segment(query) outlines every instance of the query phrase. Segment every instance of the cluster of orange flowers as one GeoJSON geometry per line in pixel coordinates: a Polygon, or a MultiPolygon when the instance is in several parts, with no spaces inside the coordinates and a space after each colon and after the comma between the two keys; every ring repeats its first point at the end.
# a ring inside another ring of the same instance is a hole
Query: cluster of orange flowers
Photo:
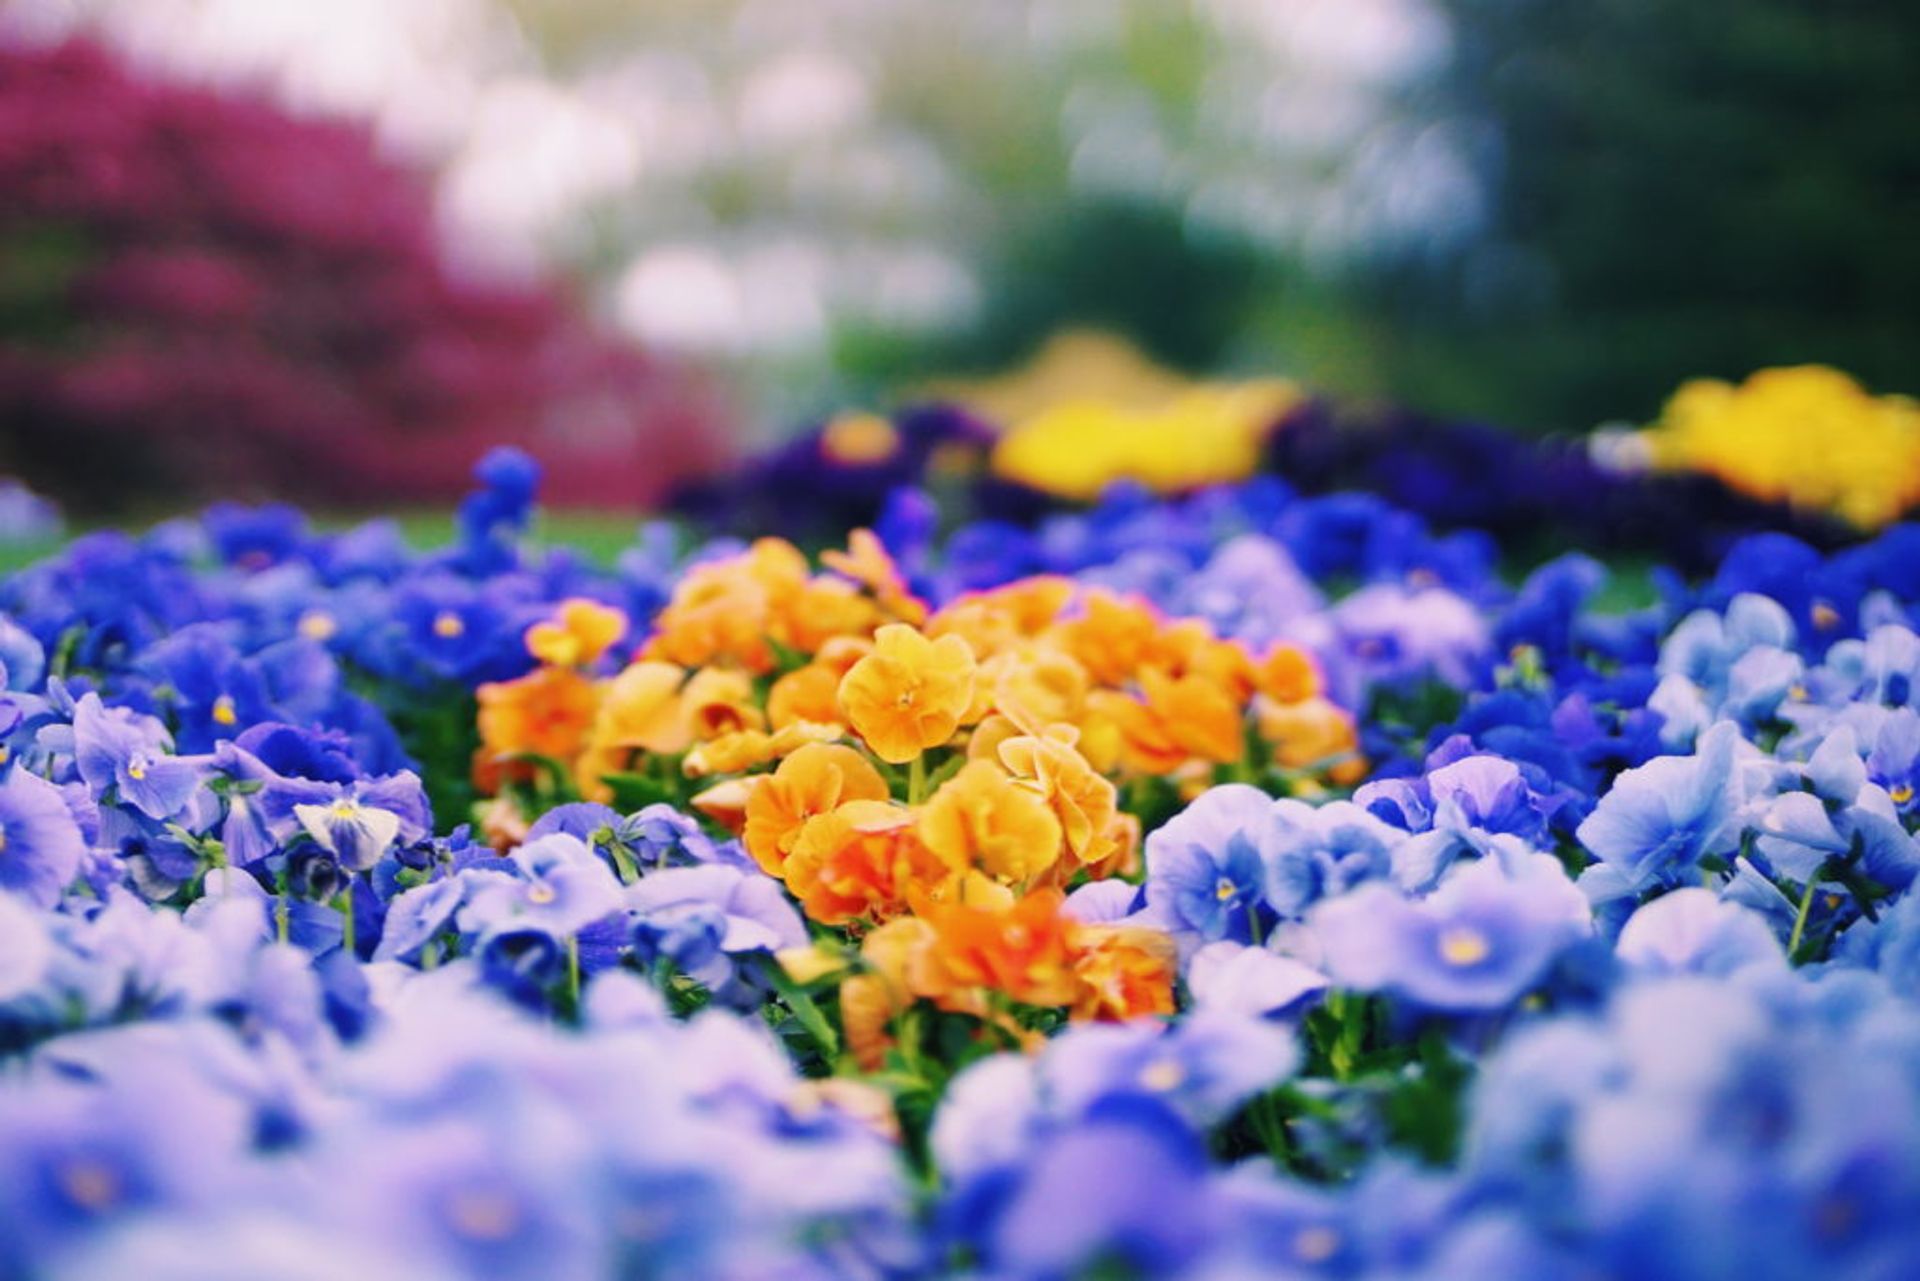
{"type": "Polygon", "coordinates": [[[569,768],[582,796],[607,798],[607,776],[669,759],[680,777],[700,781],[691,805],[740,834],[748,854],[787,887],[814,921],[858,936],[866,969],[841,987],[850,1043],[867,1059],[880,1051],[883,1025],[916,998],[986,1018],[1000,998],[1111,1019],[1171,1010],[1174,954],[1155,931],[1084,925],[1062,914],[1063,891],[1075,881],[1132,873],[1139,863],[1139,820],[1121,808],[1115,779],[1168,775],[1197,792],[1224,769],[1322,769],[1344,780],[1360,769],[1351,719],[1323,697],[1313,661],[1284,645],[1258,660],[1196,620],[1170,622],[1143,604],[1048,576],[965,597],[934,614],[910,594],[878,539],[859,530],[846,553],[828,552],[819,574],[793,546],[775,539],[688,572],[632,663],[609,679],[586,672],[625,630],[617,612],[576,600],[527,638],[541,666],[527,676],[479,690],[480,782],[494,785],[530,753],[569,768]]]}

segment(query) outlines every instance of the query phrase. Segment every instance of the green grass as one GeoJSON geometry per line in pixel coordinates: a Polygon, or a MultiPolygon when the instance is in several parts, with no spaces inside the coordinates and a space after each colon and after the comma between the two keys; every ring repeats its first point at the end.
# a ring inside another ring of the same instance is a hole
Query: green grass
{"type": "MultiPolygon", "coordinates": [[[[610,565],[620,552],[631,545],[642,518],[636,514],[581,511],[542,512],[535,530],[536,541],[542,545],[571,547],[598,565],[610,565]]],[[[410,546],[423,550],[445,546],[454,538],[454,516],[451,509],[401,511],[394,516],[410,546]]],[[[0,545],[0,574],[11,573],[56,553],[72,536],[101,528],[145,529],[158,521],[80,527],[66,537],[0,545]]],[[[341,515],[315,516],[315,525],[324,531],[349,528],[365,517],[341,515]]]]}

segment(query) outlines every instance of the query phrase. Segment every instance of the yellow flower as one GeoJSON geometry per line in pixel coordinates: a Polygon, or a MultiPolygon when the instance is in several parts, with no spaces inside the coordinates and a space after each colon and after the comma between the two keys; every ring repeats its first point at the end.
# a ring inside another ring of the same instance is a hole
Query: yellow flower
{"type": "Polygon", "coordinates": [[[576,667],[592,664],[626,633],[629,621],[620,610],[583,598],[565,600],[559,607],[555,619],[534,624],[526,632],[524,642],[530,655],[549,665],[576,667]]]}
{"type": "Polygon", "coordinates": [[[850,724],[878,757],[891,763],[904,763],[951,739],[973,702],[977,666],[971,648],[957,635],[931,640],[909,625],[891,624],[876,631],[874,651],[850,667],[839,687],[839,702],[850,724]]]}
{"type": "Polygon", "coordinates": [[[851,800],[885,800],[889,794],[886,784],[872,764],[858,752],[841,745],[809,744],[789,755],[772,775],[758,778],[746,799],[744,841],[748,853],[771,875],[780,876],[802,828],[811,818],[828,813],[851,800]]]}
{"type": "Polygon", "coordinates": [[[1015,785],[1005,772],[990,762],[974,759],[940,787],[920,811],[917,822],[921,841],[943,862],[959,872],[976,867],[1004,883],[1025,883],[1049,869],[1061,855],[1062,826],[1044,799],[1032,790],[1015,785]]]}
{"type": "Polygon", "coordinates": [[[1668,402],[1658,423],[1642,435],[1655,467],[1666,470],[1697,470],[1715,475],[1731,487],[1759,499],[1832,512],[1859,527],[1875,528],[1891,522],[1920,501],[1920,404],[1905,396],[1873,396],[1847,375],[1831,368],[1812,365],[1761,370],[1737,387],[1717,380],[1696,380],[1683,385],[1668,402]]]}

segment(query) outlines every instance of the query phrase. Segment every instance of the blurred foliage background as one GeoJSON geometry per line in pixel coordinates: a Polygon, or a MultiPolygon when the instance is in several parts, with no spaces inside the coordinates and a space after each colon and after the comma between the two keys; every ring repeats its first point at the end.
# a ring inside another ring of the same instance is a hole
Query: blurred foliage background
{"type": "MultiPolygon", "coordinates": [[[[640,348],[679,385],[709,377],[729,393],[695,425],[679,393],[673,435],[757,440],[844,403],[889,404],[935,376],[1004,367],[1069,323],[1116,328],[1163,362],[1194,372],[1290,373],[1318,389],[1541,432],[1650,419],[1680,380],[1785,363],[1828,361],[1882,391],[1920,391],[1920,6],[1892,0],[1013,0],[408,0],[0,0],[0,41],[16,49],[94,38],[155,83],[202,85],[293,116],[347,122],[381,160],[431,182],[430,220],[448,280],[565,300],[595,332],[640,348]]],[[[0,298],[1,348],[18,348],[20,316],[59,308],[29,257],[67,251],[58,232],[9,241],[0,292],[39,288],[31,309],[0,298]]],[[[560,396],[524,410],[566,439],[560,396]]],[[[32,125],[14,115],[0,132],[0,161],[32,125]]],[[[27,420],[11,410],[3,427],[15,461],[27,420]]],[[[594,440],[616,433],[598,396],[594,440]]]]}

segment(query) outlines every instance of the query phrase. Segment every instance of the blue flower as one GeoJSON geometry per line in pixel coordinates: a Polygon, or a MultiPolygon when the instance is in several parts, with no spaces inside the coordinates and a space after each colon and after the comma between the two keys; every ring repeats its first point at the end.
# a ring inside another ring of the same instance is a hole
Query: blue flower
{"type": "Polygon", "coordinates": [[[1274,803],[1266,794],[1251,786],[1232,784],[1212,788],[1146,838],[1146,899],[1151,920],[1167,930],[1186,951],[1219,938],[1251,939],[1267,873],[1259,850],[1263,835],[1270,822],[1274,803]]]}
{"type": "Polygon", "coordinates": [[[1663,756],[1621,774],[1577,831],[1578,840],[1599,860],[1608,877],[1602,883],[1628,894],[1692,875],[1703,856],[1727,853],[1739,832],[1733,817],[1740,797],[1734,750],[1740,741],[1737,727],[1724,721],[1703,735],[1694,756],[1663,756]]]}
{"type": "Polygon", "coordinates": [[[521,879],[490,878],[472,885],[458,917],[462,931],[477,933],[509,926],[539,928],[562,940],[591,924],[623,909],[622,887],[605,863],[578,837],[556,832],[522,845],[509,856],[521,879]]]}
{"type": "Polygon", "coordinates": [[[1295,1037],[1289,1030],[1251,1015],[1224,1009],[1195,1010],[1171,1026],[1148,1022],[1077,1027],[1053,1042],[1042,1057],[1039,1070],[1043,1089],[1054,1107],[1074,1114],[1108,1095],[1134,1093],[1158,1097],[1198,1127],[1219,1123],[1253,1095],[1278,1084],[1296,1069],[1301,1058],[1295,1037]]]}
{"type": "Polygon", "coordinates": [[[643,965],[662,957],[725,1000],[750,1000],[756,993],[750,988],[730,991],[739,956],[805,946],[808,937],[805,925],[778,883],[756,869],[750,872],[721,864],[656,870],[626,889],[626,904],[632,915],[634,953],[643,965]]]}
{"type": "Polygon", "coordinates": [[[0,888],[44,908],[54,905],[79,872],[87,844],[59,789],[26,769],[13,768],[0,777],[0,888]]]}
{"type": "Polygon", "coordinates": [[[1687,886],[1664,895],[1638,908],[1622,929],[1616,944],[1616,957],[1633,972],[1650,975],[1685,973],[1722,977],[1749,965],[1784,966],[1786,958],[1781,942],[1763,916],[1736,903],[1719,899],[1711,890],[1687,886]]]}
{"type": "Polygon", "coordinates": [[[1298,918],[1319,900],[1389,873],[1394,851],[1407,837],[1352,802],[1338,801],[1316,807],[1297,800],[1285,799],[1275,802],[1262,853],[1265,870],[1265,902],[1283,918],[1298,918]]]}
{"type": "Polygon", "coordinates": [[[74,756],[82,778],[98,795],[110,792],[152,819],[165,821],[181,812],[201,784],[202,770],[197,763],[169,755],[170,742],[163,727],[156,720],[119,709],[106,709],[97,694],[87,693],[75,705],[73,723],[74,756]]]}
{"type": "Polygon", "coordinates": [[[1385,884],[1371,884],[1318,906],[1308,920],[1334,982],[1363,991],[1392,991],[1417,1006],[1450,1013],[1501,1010],[1538,985],[1560,953],[1591,933],[1591,913],[1585,898],[1552,856],[1519,852],[1473,862],[1454,871],[1424,900],[1409,900],[1385,884]]]}

